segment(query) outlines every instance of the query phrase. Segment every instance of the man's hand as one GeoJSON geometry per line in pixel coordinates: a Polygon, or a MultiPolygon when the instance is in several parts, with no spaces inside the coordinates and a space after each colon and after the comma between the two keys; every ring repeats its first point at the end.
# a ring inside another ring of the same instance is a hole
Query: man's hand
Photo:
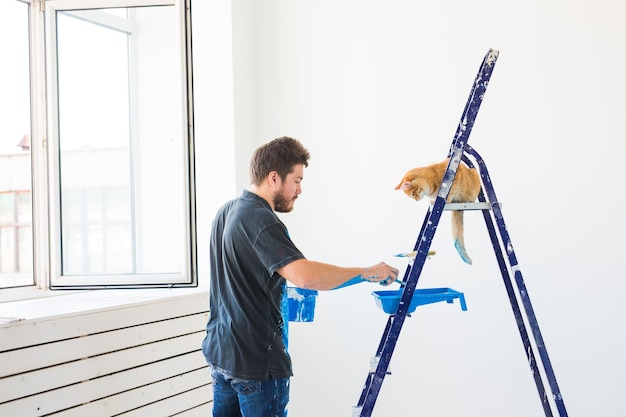
{"type": "Polygon", "coordinates": [[[372,282],[378,282],[384,285],[389,285],[398,279],[399,270],[381,261],[380,263],[365,269],[361,276],[365,280],[372,282]]]}

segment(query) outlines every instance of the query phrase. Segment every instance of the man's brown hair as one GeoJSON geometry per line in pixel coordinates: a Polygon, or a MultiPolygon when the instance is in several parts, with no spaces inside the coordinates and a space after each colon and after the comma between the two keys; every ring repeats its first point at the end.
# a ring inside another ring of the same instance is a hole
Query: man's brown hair
{"type": "Polygon", "coordinates": [[[257,148],[253,154],[250,164],[250,178],[251,184],[258,185],[273,171],[277,172],[283,181],[285,180],[287,175],[293,171],[293,167],[298,164],[302,164],[307,168],[310,155],[308,151],[298,140],[285,136],[273,140],[257,148]]]}

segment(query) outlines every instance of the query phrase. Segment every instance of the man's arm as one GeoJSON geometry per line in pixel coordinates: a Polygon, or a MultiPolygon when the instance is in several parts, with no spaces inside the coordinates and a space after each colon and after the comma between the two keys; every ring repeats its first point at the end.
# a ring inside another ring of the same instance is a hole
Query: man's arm
{"type": "Polygon", "coordinates": [[[343,267],[312,261],[305,259],[299,259],[288,264],[276,271],[283,277],[298,287],[316,290],[330,290],[335,288],[355,277],[360,275],[362,278],[371,282],[378,282],[386,280],[390,277],[392,278],[385,283],[388,285],[397,279],[399,271],[395,268],[382,262],[370,267],[343,267]]]}

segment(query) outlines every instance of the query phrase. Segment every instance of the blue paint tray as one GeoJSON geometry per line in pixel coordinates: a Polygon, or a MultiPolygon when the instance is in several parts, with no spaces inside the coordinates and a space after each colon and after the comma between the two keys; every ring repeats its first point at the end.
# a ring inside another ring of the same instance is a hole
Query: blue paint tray
{"type": "MultiPolygon", "coordinates": [[[[458,298],[462,310],[467,311],[464,294],[449,288],[430,288],[428,289],[415,289],[408,311],[408,313],[413,313],[418,306],[444,301],[448,303],[452,303],[458,298]]],[[[404,289],[399,290],[375,291],[371,293],[375,298],[376,304],[387,314],[396,314],[404,289]]]]}

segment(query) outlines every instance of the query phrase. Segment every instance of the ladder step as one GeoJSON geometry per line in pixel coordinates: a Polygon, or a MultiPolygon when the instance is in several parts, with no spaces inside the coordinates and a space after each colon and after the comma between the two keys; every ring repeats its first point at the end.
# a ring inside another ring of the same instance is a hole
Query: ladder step
{"type": "Polygon", "coordinates": [[[444,210],[454,211],[465,210],[491,210],[491,205],[487,202],[477,202],[475,203],[448,203],[444,205],[444,210]]]}

